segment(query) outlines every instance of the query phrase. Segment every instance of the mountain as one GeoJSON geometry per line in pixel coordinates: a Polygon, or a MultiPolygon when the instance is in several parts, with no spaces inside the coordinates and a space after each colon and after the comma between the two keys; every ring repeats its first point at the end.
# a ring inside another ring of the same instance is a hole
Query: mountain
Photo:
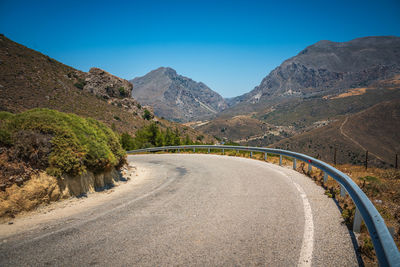
{"type": "MultiPolygon", "coordinates": [[[[92,68],[88,73],[80,71],[65,65],[47,56],[8,39],[4,35],[0,35],[0,111],[5,111],[16,113],[35,108],[49,108],[64,112],[73,113],[85,117],[91,117],[103,122],[120,133],[125,132],[133,134],[139,129],[156,121],[162,129],[171,128],[178,128],[183,135],[187,134],[194,140],[199,136],[203,134],[187,127],[158,118],[147,120],[143,118],[145,110],[153,111],[151,107],[145,107],[131,97],[132,85],[127,81],[98,68],[92,68]]],[[[204,134],[204,140],[211,143],[214,139],[204,134]]]]}
{"type": "Polygon", "coordinates": [[[239,105],[235,111],[239,110],[244,106],[252,106],[254,111],[265,105],[279,103],[291,98],[304,98],[328,95],[329,94],[339,94],[350,88],[364,87],[369,85],[375,81],[389,78],[396,74],[400,73],[400,37],[392,36],[380,36],[378,37],[367,37],[355,39],[348,42],[335,42],[323,40],[316,43],[303,50],[297,55],[285,61],[264,78],[261,83],[250,92],[229,101],[231,106],[239,105]]]}
{"type": "Polygon", "coordinates": [[[148,73],[144,76],[136,78],[130,81],[133,85],[132,96],[142,103],[153,107],[156,115],[173,121],[182,122],[194,121],[208,118],[213,116],[227,107],[225,100],[217,93],[212,90],[203,83],[194,81],[186,77],[179,75],[171,68],[162,67],[148,73]]]}
{"type": "Polygon", "coordinates": [[[333,125],[347,116],[361,112],[377,104],[400,98],[400,37],[365,37],[342,43],[338,43],[327,41],[321,41],[308,47],[296,56],[285,61],[268,75],[263,80],[254,90],[246,94],[227,101],[230,107],[219,113],[216,118],[191,125],[196,129],[210,134],[224,140],[232,140],[243,145],[266,146],[274,144],[286,138],[309,132],[318,133],[319,129],[314,132],[313,130],[329,125],[333,125]]]}
{"type": "Polygon", "coordinates": [[[329,124],[341,119],[346,116],[360,112],[369,108],[379,103],[389,101],[395,99],[400,99],[400,74],[389,79],[377,81],[366,87],[349,89],[340,94],[332,95],[328,95],[321,97],[301,98],[279,103],[261,110],[259,113],[255,112],[241,115],[234,115],[221,114],[213,120],[194,123],[190,125],[196,129],[225,140],[231,140],[244,145],[265,146],[273,144],[285,138],[303,133],[329,124]]]}
{"type": "Polygon", "coordinates": [[[335,146],[337,150],[337,164],[344,163],[363,164],[365,161],[365,151],[369,150],[369,160],[376,165],[394,166],[395,159],[395,155],[400,153],[400,98],[377,104],[365,110],[338,120],[326,126],[298,135],[283,140],[273,145],[274,147],[287,149],[318,157],[327,162],[333,162],[334,152],[335,146]]]}

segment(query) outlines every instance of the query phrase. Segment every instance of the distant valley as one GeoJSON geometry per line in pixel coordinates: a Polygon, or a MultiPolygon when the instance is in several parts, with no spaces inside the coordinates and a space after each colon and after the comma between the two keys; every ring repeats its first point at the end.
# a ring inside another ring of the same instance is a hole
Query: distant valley
{"type": "MultiPolygon", "coordinates": [[[[310,138],[315,133],[322,132],[344,120],[348,116],[359,113],[381,103],[400,98],[400,37],[384,36],[381,37],[364,37],[341,43],[328,41],[321,41],[306,48],[297,55],[285,61],[265,77],[257,87],[243,95],[223,101],[218,97],[208,98],[203,94],[202,102],[213,108],[212,112],[194,101],[194,97],[177,97],[167,100],[165,96],[171,91],[176,97],[184,91],[188,95],[194,95],[203,91],[193,86],[191,90],[184,89],[184,84],[171,69],[161,68],[133,81],[133,95],[135,95],[135,85],[139,94],[146,95],[138,98],[148,97],[145,103],[153,105],[158,112],[168,114],[166,118],[176,120],[215,137],[222,142],[231,141],[245,145],[266,146],[279,146],[291,144],[292,149],[312,152],[298,144],[295,137],[307,133],[310,138]],[[170,76],[175,77],[166,79],[161,83],[159,72],[171,72],[170,76]],[[194,113],[193,102],[202,110],[194,113]],[[170,88],[182,88],[175,91],[170,88]],[[156,76],[156,81],[149,78],[156,76]],[[173,85],[178,80],[179,86],[173,85]]],[[[356,146],[351,153],[358,153],[360,156],[348,155],[340,159],[344,162],[361,162],[361,148],[356,146]]],[[[383,144],[394,155],[399,148],[383,144]]],[[[341,141],[342,146],[353,146],[348,138],[341,141]]],[[[368,132],[373,131],[374,123],[364,130],[368,132]]],[[[377,149],[368,145],[364,148],[374,151],[377,149]]],[[[398,108],[398,105],[388,105],[394,109],[398,108]]],[[[349,123],[345,126],[350,129],[353,125],[349,123]]],[[[335,146],[332,138],[329,146],[335,146]]],[[[379,135],[386,135],[384,130],[379,135]]],[[[361,139],[366,136],[356,136],[361,139]]],[[[349,129],[350,136],[353,131],[349,129]]]]}

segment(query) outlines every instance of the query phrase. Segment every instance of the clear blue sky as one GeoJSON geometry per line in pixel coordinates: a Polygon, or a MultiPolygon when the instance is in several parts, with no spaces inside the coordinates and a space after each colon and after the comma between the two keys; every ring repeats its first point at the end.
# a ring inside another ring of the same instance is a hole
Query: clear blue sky
{"type": "Polygon", "coordinates": [[[261,82],[262,78],[286,59],[295,55],[304,48],[320,40],[346,41],[359,37],[375,35],[393,35],[400,36],[400,0],[388,1],[383,0],[369,1],[277,1],[206,1],[175,1],[171,0],[159,1],[100,1],[65,1],[61,0],[39,1],[0,0],[0,32],[13,40],[50,56],[66,64],[85,71],[94,66],[102,68],[122,78],[129,79],[142,75],[161,66],[168,66],[176,69],[178,73],[204,83],[225,97],[232,97],[249,91],[261,82]]]}

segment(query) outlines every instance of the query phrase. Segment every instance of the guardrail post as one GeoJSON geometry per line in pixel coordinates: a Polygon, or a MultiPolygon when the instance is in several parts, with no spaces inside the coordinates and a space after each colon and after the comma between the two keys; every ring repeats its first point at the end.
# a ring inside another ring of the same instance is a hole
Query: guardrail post
{"type": "Polygon", "coordinates": [[[193,152],[195,153],[195,148],[193,148],[193,152]]]}
{"type": "Polygon", "coordinates": [[[326,184],[328,179],[328,175],[325,171],[324,173],[323,182],[325,186],[326,184]]]}
{"type": "Polygon", "coordinates": [[[346,195],[346,191],[343,185],[341,183],[340,185],[340,195],[341,197],[345,197],[346,195]]]}
{"type": "Polygon", "coordinates": [[[180,153],[180,149],[178,147],[178,153],[180,153]]]}
{"type": "Polygon", "coordinates": [[[282,166],[282,155],[280,155],[279,161],[279,165],[282,166]]]}
{"type": "Polygon", "coordinates": [[[308,167],[308,172],[310,172],[311,174],[312,170],[312,166],[309,162],[308,167]]]}
{"type": "Polygon", "coordinates": [[[264,156],[265,161],[267,161],[267,153],[265,151],[264,156]]]}
{"type": "Polygon", "coordinates": [[[297,169],[296,158],[293,158],[293,169],[296,170],[297,169]]]}
{"type": "Polygon", "coordinates": [[[359,233],[361,229],[362,217],[360,212],[358,208],[356,207],[354,218],[353,227],[353,232],[355,232],[359,233]]]}
{"type": "Polygon", "coordinates": [[[222,153],[224,156],[224,149],[222,149],[222,153]]]}
{"type": "Polygon", "coordinates": [[[210,153],[210,148],[208,148],[208,153],[210,153]]]}
{"type": "Polygon", "coordinates": [[[251,152],[250,150],[250,158],[252,158],[253,154],[252,150],[251,152]]]}

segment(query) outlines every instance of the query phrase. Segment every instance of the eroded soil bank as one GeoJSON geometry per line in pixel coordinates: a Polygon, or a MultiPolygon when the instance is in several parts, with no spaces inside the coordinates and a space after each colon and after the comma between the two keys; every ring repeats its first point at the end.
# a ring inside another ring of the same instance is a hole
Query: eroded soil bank
{"type": "Polygon", "coordinates": [[[106,172],[100,173],[87,172],[78,176],[64,176],[58,179],[43,172],[39,172],[32,175],[29,180],[20,185],[16,183],[0,191],[0,222],[8,221],[13,218],[19,213],[31,211],[42,205],[47,205],[53,202],[74,197],[82,197],[94,192],[108,190],[121,182],[128,181],[134,171],[134,167],[126,165],[120,172],[114,168],[106,172]]]}

